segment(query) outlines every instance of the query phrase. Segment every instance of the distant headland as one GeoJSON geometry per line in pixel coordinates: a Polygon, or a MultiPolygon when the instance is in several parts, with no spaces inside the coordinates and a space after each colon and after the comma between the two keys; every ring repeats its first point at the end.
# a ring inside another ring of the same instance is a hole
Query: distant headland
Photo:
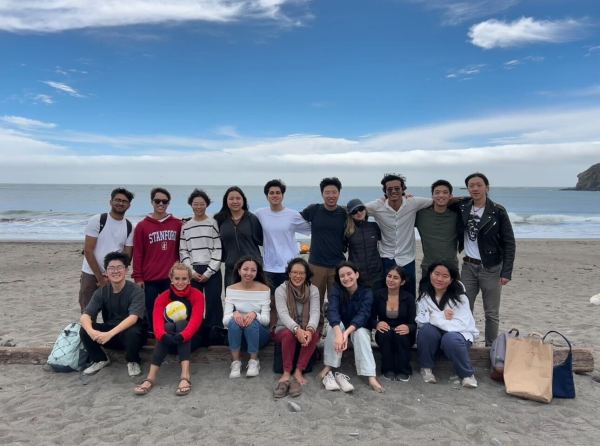
{"type": "Polygon", "coordinates": [[[573,188],[567,188],[563,190],[590,191],[600,191],[600,163],[598,163],[593,165],[583,172],[582,172],[577,175],[578,179],[576,186],[573,188]]]}

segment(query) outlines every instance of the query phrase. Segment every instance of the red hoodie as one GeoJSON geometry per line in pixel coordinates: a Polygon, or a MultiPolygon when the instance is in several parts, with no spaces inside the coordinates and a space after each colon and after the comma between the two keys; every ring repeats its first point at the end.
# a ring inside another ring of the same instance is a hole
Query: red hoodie
{"type": "Polygon", "coordinates": [[[133,262],[133,270],[132,277],[136,282],[168,279],[170,269],[175,262],[179,261],[179,244],[182,222],[170,214],[160,221],[148,216],[137,224],[134,231],[133,262]]]}
{"type": "Polygon", "coordinates": [[[171,302],[171,291],[175,292],[175,296],[183,301],[186,299],[189,301],[191,308],[191,313],[188,317],[188,324],[181,333],[185,342],[189,342],[202,325],[204,313],[205,299],[202,292],[188,285],[184,290],[180,291],[172,286],[167,290],[159,295],[155,301],[153,312],[153,328],[156,339],[161,340],[165,334],[165,321],[164,312],[167,305],[171,302]]]}

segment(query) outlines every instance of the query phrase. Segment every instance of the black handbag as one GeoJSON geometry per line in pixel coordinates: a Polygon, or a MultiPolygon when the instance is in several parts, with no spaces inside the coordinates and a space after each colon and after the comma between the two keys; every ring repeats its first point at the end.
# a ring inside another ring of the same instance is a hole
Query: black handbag
{"type": "Polygon", "coordinates": [[[558,334],[560,336],[564,339],[569,347],[569,352],[563,363],[553,366],[553,375],[552,390],[554,398],[575,398],[576,395],[572,367],[572,348],[570,343],[566,337],[557,331],[552,330],[547,332],[543,339],[545,340],[548,335],[552,333],[558,334]]]}

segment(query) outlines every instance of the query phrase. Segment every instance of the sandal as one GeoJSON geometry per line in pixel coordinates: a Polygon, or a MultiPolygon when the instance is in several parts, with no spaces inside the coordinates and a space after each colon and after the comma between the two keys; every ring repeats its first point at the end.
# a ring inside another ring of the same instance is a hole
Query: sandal
{"type": "Polygon", "coordinates": [[[184,396],[190,393],[192,385],[191,386],[191,381],[187,378],[182,377],[181,376],[179,385],[174,393],[178,396],[184,396]],[[182,381],[185,381],[187,384],[182,387],[181,384],[182,381]]]}
{"type": "Polygon", "coordinates": [[[154,385],[154,382],[150,379],[146,378],[137,386],[133,389],[134,394],[139,395],[145,395],[149,393],[152,389],[154,385]],[[147,381],[150,385],[146,387],[142,386],[147,381]]]}
{"type": "Polygon", "coordinates": [[[286,396],[290,387],[290,382],[288,381],[281,381],[280,383],[279,381],[274,391],[274,398],[278,399],[286,396]]]}
{"type": "Polygon", "coordinates": [[[289,396],[292,397],[297,397],[301,395],[302,391],[302,386],[296,379],[292,379],[290,384],[289,391],[289,396]]]}

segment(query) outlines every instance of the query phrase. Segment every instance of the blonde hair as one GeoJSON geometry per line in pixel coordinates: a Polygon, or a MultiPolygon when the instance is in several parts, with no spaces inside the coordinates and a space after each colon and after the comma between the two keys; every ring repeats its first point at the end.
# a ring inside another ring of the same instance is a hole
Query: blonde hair
{"type": "Polygon", "coordinates": [[[172,278],[175,270],[186,271],[191,282],[192,278],[192,271],[190,267],[181,262],[175,262],[171,268],[169,272],[169,278],[173,279],[172,278]]]}

